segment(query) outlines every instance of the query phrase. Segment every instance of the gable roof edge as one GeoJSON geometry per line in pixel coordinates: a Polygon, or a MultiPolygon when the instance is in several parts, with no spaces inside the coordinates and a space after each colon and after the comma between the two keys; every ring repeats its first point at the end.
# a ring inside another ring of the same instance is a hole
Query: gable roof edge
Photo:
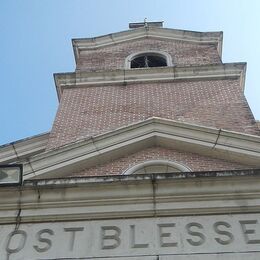
{"type": "Polygon", "coordinates": [[[59,177],[71,172],[78,168],[82,169],[86,163],[90,166],[95,164],[100,161],[104,161],[113,157],[117,158],[122,155],[122,152],[133,152],[134,149],[139,149],[152,144],[174,147],[176,149],[186,150],[191,152],[195,152],[213,157],[247,164],[260,167],[260,137],[251,135],[243,134],[225,130],[191,124],[165,119],[153,117],[110,132],[73,143],[59,148],[59,149],[48,151],[32,157],[24,164],[24,175],[25,179],[42,177],[59,177]]]}
{"type": "Polygon", "coordinates": [[[163,39],[178,40],[189,42],[200,43],[208,43],[217,44],[217,49],[221,58],[222,54],[223,34],[223,31],[215,32],[197,32],[193,31],[172,29],[168,28],[148,27],[134,29],[118,32],[91,38],[72,39],[72,43],[75,57],[76,63],[80,55],[80,52],[84,50],[91,50],[96,49],[114,44],[120,43],[132,40],[139,39],[146,37],[150,37],[163,39]]]}
{"type": "Polygon", "coordinates": [[[40,153],[44,151],[45,151],[46,146],[49,138],[49,132],[45,132],[47,133],[44,133],[33,136],[19,140],[6,144],[0,146],[0,164],[6,164],[10,162],[15,162],[21,160],[21,159],[31,155],[40,153]]]}

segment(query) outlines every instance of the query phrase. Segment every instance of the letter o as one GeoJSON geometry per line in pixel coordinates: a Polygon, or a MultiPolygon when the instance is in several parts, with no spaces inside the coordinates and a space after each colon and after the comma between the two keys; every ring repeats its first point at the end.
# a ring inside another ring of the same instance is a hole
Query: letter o
{"type": "Polygon", "coordinates": [[[10,254],[12,253],[16,253],[23,249],[25,245],[27,237],[27,233],[25,231],[21,230],[17,230],[12,232],[8,235],[8,238],[6,246],[6,252],[10,254]],[[21,238],[17,247],[15,248],[10,248],[11,241],[12,239],[15,235],[21,235],[21,238]]]}

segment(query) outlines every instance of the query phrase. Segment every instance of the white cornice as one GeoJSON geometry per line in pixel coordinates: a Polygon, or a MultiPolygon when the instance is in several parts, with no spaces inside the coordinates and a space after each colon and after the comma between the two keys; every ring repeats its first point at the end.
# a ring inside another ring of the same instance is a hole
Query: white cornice
{"type": "Polygon", "coordinates": [[[84,72],[62,73],[54,74],[55,81],[58,97],[60,99],[64,88],[68,88],[98,86],[121,84],[125,85],[133,83],[158,82],[164,81],[195,80],[230,79],[228,78],[236,79],[240,79],[240,86],[243,91],[244,85],[246,67],[246,63],[229,63],[225,64],[203,65],[198,66],[174,67],[147,68],[137,69],[119,70],[96,72],[84,72]]]}
{"type": "Polygon", "coordinates": [[[83,169],[89,167],[120,157],[124,154],[128,154],[151,146],[162,146],[209,156],[249,165],[260,167],[260,137],[207,127],[158,118],[150,118],[150,119],[121,128],[114,131],[84,140],[50,151],[31,157],[24,165],[24,179],[37,178],[46,178],[61,177],[83,169]]]}
{"type": "Polygon", "coordinates": [[[12,162],[19,161],[24,158],[31,155],[43,152],[45,149],[48,141],[49,135],[49,133],[45,133],[43,134],[37,135],[32,137],[20,140],[0,146],[0,164],[12,162]]]}
{"type": "Polygon", "coordinates": [[[124,42],[148,37],[162,39],[177,40],[196,43],[201,44],[216,44],[220,56],[220,58],[222,54],[222,50],[223,32],[198,32],[182,30],[170,29],[166,28],[146,27],[141,28],[114,33],[98,37],[91,38],[77,39],[72,40],[76,63],[81,52],[86,50],[90,50],[99,48],[124,42]]]}
{"type": "Polygon", "coordinates": [[[14,223],[19,224],[29,222],[62,221],[105,219],[140,217],[180,216],[189,215],[247,213],[260,212],[260,196],[259,187],[260,183],[259,170],[238,171],[164,174],[109,176],[85,178],[73,178],[26,181],[22,187],[1,187],[0,192],[0,224],[7,223],[14,223]]]}

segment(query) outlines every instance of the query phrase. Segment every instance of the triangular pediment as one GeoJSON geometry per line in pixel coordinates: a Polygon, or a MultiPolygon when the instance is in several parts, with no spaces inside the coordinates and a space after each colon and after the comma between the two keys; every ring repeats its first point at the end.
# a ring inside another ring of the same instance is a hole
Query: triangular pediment
{"type": "Polygon", "coordinates": [[[233,132],[214,128],[200,126],[176,121],[157,118],[151,118],[146,120],[97,136],[79,141],[59,148],[55,150],[48,151],[32,157],[24,164],[24,179],[64,177],[85,168],[95,166],[97,163],[109,161],[145,148],[153,146],[159,146],[178,150],[191,152],[233,162],[249,165],[256,167],[260,167],[260,137],[233,132]]]}
{"type": "Polygon", "coordinates": [[[72,41],[74,52],[76,62],[83,51],[90,50],[101,48],[106,46],[118,44],[123,42],[146,38],[154,38],[161,39],[176,40],[201,44],[216,44],[220,57],[222,53],[222,48],[223,32],[199,32],[183,30],[171,29],[167,28],[149,27],[144,27],[135,29],[119,32],[92,38],[73,39],[72,41]]]}

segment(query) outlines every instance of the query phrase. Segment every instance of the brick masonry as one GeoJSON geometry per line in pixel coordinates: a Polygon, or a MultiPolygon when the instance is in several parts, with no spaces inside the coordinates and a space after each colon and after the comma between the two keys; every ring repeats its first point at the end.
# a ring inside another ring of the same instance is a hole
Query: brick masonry
{"type": "Polygon", "coordinates": [[[259,134],[259,130],[256,125],[255,121],[244,96],[240,89],[238,80],[211,80],[209,81],[192,81],[165,83],[141,84],[136,84],[124,86],[120,86],[88,87],[84,88],[66,89],[63,94],[59,109],[50,136],[48,149],[52,149],[85,138],[107,132],[126,125],[146,119],[153,116],[182,121],[207,126],[215,127],[250,134],[259,134]]]}
{"type": "MultiPolygon", "coordinates": [[[[47,150],[55,149],[64,145],[92,136],[111,131],[124,126],[147,119],[153,116],[180,121],[256,135],[260,133],[240,86],[239,80],[231,79],[222,79],[224,80],[183,81],[148,83],[121,85],[77,87],[64,90],[47,146],[47,150]]],[[[96,71],[124,69],[126,57],[136,52],[151,50],[165,51],[171,55],[175,66],[183,66],[213,64],[222,63],[215,45],[211,44],[197,44],[163,39],[145,38],[112,45],[81,53],[76,67],[77,71],[96,71]]],[[[127,155],[117,160],[105,163],[101,162],[95,167],[76,173],[71,175],[93,175],[120,174],[129,167],[146,160],[157,159],[167,159],[182,163],[189,167],[194,171],[225,170],[250,168],[246,166],[185,152],[177,151],[156,147],[143,150],[131,155],[127,155]]]]}
{"type": "Polygon", "coordinates": [[[146,161],[159,159],[164,160],[168,160],[182,164],[188,167],[193,171],[210,171],[233,170],[248,169],[253,167],[236,163],[232,163],[224,160],[216,159],[205,156],[198,155],[194,153],[183,152],[165,148],[159,147],[152,147],[137,152],[133,154],[127,155],[115,160],[105,163],[100,162],[97,166],[86,169],[79,172],[72,173],[71,176],[92,176],[113,175],[122,174],[126,170],[131,167],[135,165],[146,161]]]}
{"type": "Polygon", "coordinates": [[[180,66],[201,65],[221,63],[221,59],[215,45],[213,44],[205,44],[187,43],[187,42],[159,39],[148,38],[144,39],[131,41],[97,49],[98,50],[90,50],[81,55],[76,67],[78,71],[96,71],[120,69],[124,69],[126,57],[136,52],[151,50],[158,51],[163,51],[168,53],[171,55],[174,65],[180,66]]]}

